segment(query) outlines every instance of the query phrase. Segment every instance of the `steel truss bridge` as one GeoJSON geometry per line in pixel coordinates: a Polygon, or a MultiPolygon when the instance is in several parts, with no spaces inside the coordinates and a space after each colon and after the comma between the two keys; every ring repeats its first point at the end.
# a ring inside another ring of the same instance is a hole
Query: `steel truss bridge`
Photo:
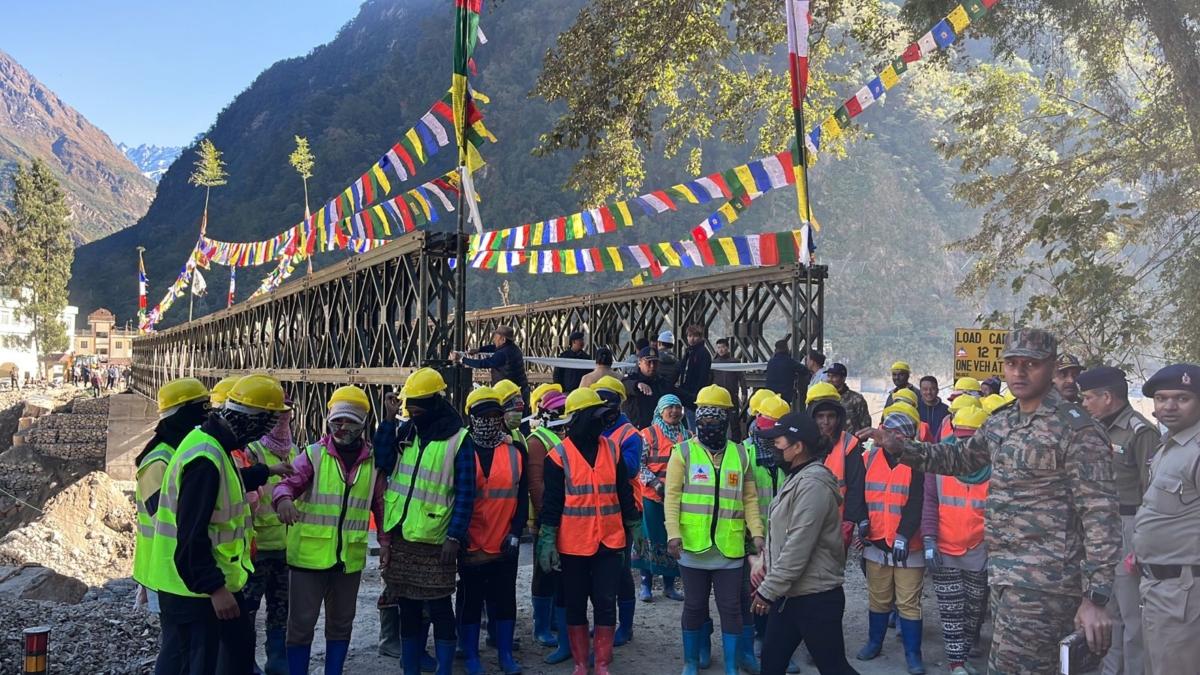
{"type": "MultiPolygon", "coordinates": [[[[294,398],[298,428],[322,429],[328,397],[336,387],[352,383],[366,387],[378,410],[383,395],[419,367],[432,366],[445,373],[457,403],[470,385],[470,372],[452,365],[449,359],[455,338],[454,309],[458,300],[450,261],[457,247],[454,234],[418,232],[285,285],[265,295],[182,325],[140,337],[134,341],[131,387],[152,398],[163,383],[177,377],[196,376],[211,386],[222,377],[253,372],[268,373],[281,380],[294,398]]],[[[697,278],[468,312],[466,345],[486,344],[495,326],[510,325],[516,332],[516,342],[527,356],[556,356],[565,348],[566,336],[578,329],[588,334],[589,349],[607,345],[619,360],[631,353],[638,337],[655,338],[662,330],[672,330],[682,344],[685,327],[694,323],[706,327],[710,345],[722,336],[731,338],[734,355],[745,361],[765,361],[772,355],[774,342],[790,333],[793,353],[822,345],[826,267],[790,265],[725,272],[697,278]]],[[[550,374],[531,367],[530,381],[547,381],[550,374]]]]}

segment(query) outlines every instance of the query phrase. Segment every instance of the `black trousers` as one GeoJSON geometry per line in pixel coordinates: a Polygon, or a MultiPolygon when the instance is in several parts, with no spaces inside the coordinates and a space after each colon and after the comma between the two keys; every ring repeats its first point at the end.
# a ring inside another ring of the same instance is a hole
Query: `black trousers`
{"type": "Polygon", "coordinates": [[[617,599],[620,601],[633,601],[635,598],[635,585],[633,580],[631,563],[632,543],[630,540],[623,555],[623,560],[618,587],[617,599]]]}
{"type": "Polygon", "coordinates": [[[398,599],[398,609],[400,621],[400,633],[402,638],[414,638],[427,636],[427,628],[424,623],[423,612],[427,606],[429,619],[433,626],[435,640],[444,641],[456,640],[457,636],[454,610],[450,595],[442,598],[427,601],[402,598],[398,599]]]}
{"type": "Polygon", "coordinates": [[[255,643],[253,631],[242,592],[234,594],[242,611],[238,618],[226,621],[218,619],[209,597],[195,598],[160,592],[161,647],[154,669],[154,675],[237,675],[249,675],[253,672],[255,643]]]}
{"type": "Polygon", "coordinates": [[[486,563],[474,565],[459,563],[459,579],[456,601],[460,623],[464,625],[481,624],[484,601],[488,603],[489,621],[516,621],[516,595],[515,584],[517,576],[519,559],[515,558],[511,559],[500,558],[486,563]]]}
{"type": "Polygon", "coordinates": [[[552,571],[548,573],[542,571],[541,566],[534,561],[531,584],[531,595],[537,597],[551,597],[555,595],[556,589],[556,581],[557,573],[552,571]]]}
{"type": "Polygon", "coordinates": [[[858,675],[846,660],[842,622],[845,606],[845,596],[842,587],[810,595],[778,599],[770,609],[766,634],[761,655],[761,675],[785,675],[791,656],[802,641],[806,644],[820,675],[858,675]]]}
{"type": "Polygon", "coordinates": [[[616,626],[616,598],[622,566],[622,551],[600,548],[594,555],[588,556],[561,555],[559,577],[565,601],[568,626],[588,625],[587,606],[590,598],[592,604],[594,624],[598,626],[616,626]]]}

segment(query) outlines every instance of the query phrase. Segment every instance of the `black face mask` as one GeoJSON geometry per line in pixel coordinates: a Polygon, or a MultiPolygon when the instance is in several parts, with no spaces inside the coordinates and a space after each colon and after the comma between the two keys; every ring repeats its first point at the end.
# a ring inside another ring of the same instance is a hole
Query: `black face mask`
{"type": "Polygon", "coordinates": [[[778,451],[775,449],[773,439],[766,439],[754,433],[753,437],[756,453],[756,459],[759,465],[764,468],[771,469],[776,467],[781,460],[777,458],[778,451]]]}
{"type": "Polygon", "coordinates": [[[598,439],[607,427],[602,418],[590,417],[573,420],[568,429],[568,437],[578,446],[591,446],[596,444],[598,439]]]}

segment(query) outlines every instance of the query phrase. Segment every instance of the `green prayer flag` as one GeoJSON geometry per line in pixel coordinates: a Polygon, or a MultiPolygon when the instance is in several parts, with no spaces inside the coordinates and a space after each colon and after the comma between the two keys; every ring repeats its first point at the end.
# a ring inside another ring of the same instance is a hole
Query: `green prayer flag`
{"type": "Polygon", "coordinates": [[[731,169],[721,172],[721,175],[725,181],[732,195],[737,196],[746,195],[746,189],[742,184],[735,171],[731,169]]]}
{"type": "Polygon", "coordinates": [[[797,262],[798,258],[797,253],[797,245],[793,232],[779,232],[775,233],[776,241],[776,246],[778,253],[778,259],[780,264],[791,263],[797,262]]]}
{"type": "Polygon", "coordinates": [[[969,0],[963,3],[962,5],[972,22],[985,15],[988,11],[981,0],[969,0]]]}
{"type": "Polygon", "coordinates": [[[835,111],[834,116],[841,128],[846,130],[850,125],[850,116],[847,108],[844,104],[835,111]]]}
{"type": "Polygon", "coordinates": [[[897,75],[900,75],[906,72],[908,68],[907,63],[902,57],[898,57],[892,61],[892,65],[894,70],[897,75]]]}

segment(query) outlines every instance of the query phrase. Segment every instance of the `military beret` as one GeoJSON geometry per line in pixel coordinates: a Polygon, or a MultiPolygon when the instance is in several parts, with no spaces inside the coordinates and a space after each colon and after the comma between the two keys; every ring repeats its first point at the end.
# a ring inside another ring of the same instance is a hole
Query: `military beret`
{"type": "Polygon", "coordinates": [[[1121,369],[1110,366],[1103,366],[1085,371],[1079,374],[1076,379],[1076,383],[1080,391],[1087,391],[1103,387],[1118,386],[1125,383],[1126,375],[1121,369]]]}
{"type": "Polygon", "coordinates": [[[1200,366],[1193,364],[1173,364],[1165,367],[1156,372],[1143,386],[1142,392],[1144,396],[1151,397],[1161,390],[1181,390],[1200,394],[1200,366]]]}

